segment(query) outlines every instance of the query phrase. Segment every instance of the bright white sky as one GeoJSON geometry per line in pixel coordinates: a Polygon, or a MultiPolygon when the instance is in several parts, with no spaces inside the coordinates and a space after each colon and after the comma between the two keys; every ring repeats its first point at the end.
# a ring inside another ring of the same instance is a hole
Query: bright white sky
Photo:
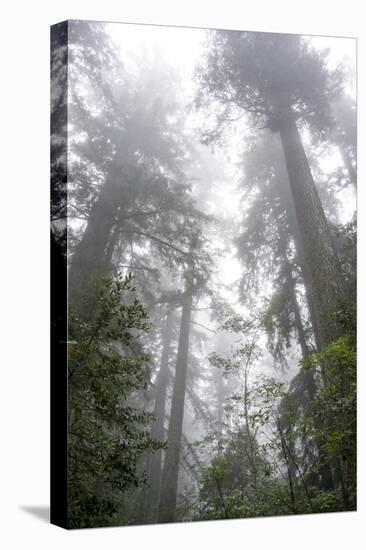
{"type": "MultiPolygon", "coordinates": [[[[185,71],[189,75],[192,71],[202,51],[207,30],[194,28],[114,23],[110,23],[106,25],[108,32],[115,42],[121,47],[122,51],[134,50],[144,46],[149,49],[156,47],[161,51],[167,61],[185,71]]],[[[345,62],[350,65],[350,70],[355,76],[356,70],[356,39],[350,38],[335,37],[313,36],[311,40],[313,45],[318,49],[324,49],[329,48],[329,65],[334,67],[341,62],[345,62]]],[[[350,92],[355,95],[354,86],[350,92]]]]}
{"type": "MultiPolygon", "coordinates": [[[[149,52],[156,48],[163,61],[176,68],[182,75],[184,86],[183,95],[188,98],[192,96],[194,89],[193,74],[195,67],[203,52],[206,31],[202,29],[112,23],[106,25],[107,30],[113,40],[121,49],[121,55],[126,66],[133,65],[133,53],[144,51],[149,52]]],[[[220,164],[224,163],[225,179],[221,185],[215,185],[210,198],[210,212],[231,220],[240,218],[240,194],[237,187],[237,180],[239,175],[235,167],[235,163],[238,159],[237,144],[233,143],[226,150],[224,155],[220,154],[220,164]]],[[[351,78],[347,86],[348,93],[355,97],[356,40],[347,38],[317,37],[311,37],[312,44],[318,49],[329,48],[328,62],[332,68],[342,62],[349,66],[351,78]]],[[[234,307],[239,307],[232,301],[237,294],[234,288],[225,290],[225,286],[232,287],[241,276],[242,268],[239,262],[235,257],[235,248],[231,245],[220,262],[217,277],[222,286],[221,292],[224,298],[231,302],[234,307]]],[[[341,218],[342,223],[349,220],[355,208],[355,198],[354,193],[346,191],[342,197],[342,201],[344,205],[341,218]]],[[[324,169],[333,169],[340,159],[335,155],[324,159],[324,169]]],[[[188,118],[188,127],[200,126],[199,116],[191,114],[188,118]]],[[[225,248],[226,243],[220,237],[216,237],[219,248],[225,248]]],[[[209,323],[207,316],[202,316],[199,320],[209,323]]]]}
{"type": "MultiPolygon", "coordinates": [[[[196,65],[203,52],[206,31],[202,29],[179,27],[112,23],[106,25],[107,30],[114,42],[120,47],[122,57],[126,65],[133,62],[131,54],[144,50],[148,52],[156,48],[162,58],[162,62],[166,62],[176,68],[182,75],[185,87],[184,94],[191,95],[194,89],[192,76],[196,65]]],[[[329,48],[329,63],[332,68],[343,62],[349,66],[351,75],[355,75],[356,59],[356,40],[351,38],[320,37],[311,37],[312,44],[319,49],[329,48]]],[[[227,151],[227,164],[225,168],[231,185],[226,181],[221,191],[217,189],[215,193],[217,202],[221,213],[232,218],[239,217],[239,194],[235,181],[237,174],[233,165],[237,159],[237,151],[233,143],[232,150],[227,151]]],[[[240,275],[240,266],[235,259],[226,258],[222,265],[222,276],[224,284],[232,284],[240,275]]],[[[353,193],[345,193],[344,199],[344,207],[341,213],[343,223],[349,219],[355,207],[355,198],[353,193]]],[[[324,168],[332,170],[339,160],[336,154],[324,159],[324,168]]],[[[355,78],[348,85],[348,92],[355,97],[355,78]]],[[[198,119],[196,115],[195,125],[198,119]]]]}
{"type": "MultiPolygon", "coordinates": [[[[232,242],[232,236],[241,230],[234,223],[241,219],[245,205],[240,201],[241,195],[238,183],[242,175],[237,163],[241,157],[244,139],[249,136],[246,122],[243,123],[244,132],[236,135],[232,131],[224,149],[215,148],[208,164],[213,170],[212,185],[202,187],[203,197],[200,198],[200,186],[198,181],[196,188],[196,198],[200,209],[217,217],[221,222],[219,229],[212,229],[209,238],[212,247],[221,250],[222,255],[217,262],[212,284],[218,289],[221,297],[245,318],[250,318],[253,314],[249,307],[238,302],[238,289],[237,284],[243,275],[243,267],[236,257],[236,249],[232,242]]],[[[127,70],[134,74],[137,60],[142,57],[148,59],[157,57],[165,64],[174,68],[181,78],[182,86],[181,93],[182,105],[187,104],[187,114],[186,127],[188,135],[195,134],[199,146],[199,133],[208,114],[198,113],[189,106],[195,93],[194,71],[203,53],[206,36],[206,30],[178,27],[109,23],[105,27],[110,36],[120,50],[121,58],[127,70]]],[[[347,92],[355,98],[356,40],[347,38],[311,37],[312,44],[318,49],[329,49],[328,61],[332,69],[342,62],[349,68],[350,79],[347,85],[347,92]]],[[[202,329],[207,335],[207,341],[200,351],[196,350],[202,366],[208,368],[208,354],[214,349],[215,341],[211,331],[220,328],[210,319],[209,298],[202,298],[198,306],[202,309],[194,314],[195,321],[209,328],[209,330],[202,329]]],[[[264,333],[259,336],[259,345],[263,351],[263,357],[254,364],[250,376],[251,381],[259,374],[273,375],[273,359],[266,349],[266,337],[264,333]]],[[[342,208],[339,214],[343,224],[350,219],[355,208],[355,196],[352,190],[344,190],[341,197],[342,208]]],[[[281,374],[284,379],[293,376],[298,368],[298,352],[295,345],[288,356],[289,372],[281,374]]],[[[340,156],[336,153],[322,159],[322,168],[325,172],[339,166],[340,156]]],[[[269,277],[256,300],[258,308],[264,296],[270,295],[272,282],[269,277]]],[[[236,336],[227,334],[228,346],[226,353],[230,355],[230,346],[237,340],[236,336]]],[[[305,148],[308,141],[305,131],[303,137],[305,148]]]]}
{"type": "Polygon", "coordinates": [[[107,30],[115,42],[121,47],[122,51],[135,50],[136,48],[145,47],[149,49],[156,47],[162,52],[167,62],[182,69],[188,73],[192,71],[196,62],[202,51],[205,34],[205,30],[179,27],[111,23],[106,25],[107,30]]]}

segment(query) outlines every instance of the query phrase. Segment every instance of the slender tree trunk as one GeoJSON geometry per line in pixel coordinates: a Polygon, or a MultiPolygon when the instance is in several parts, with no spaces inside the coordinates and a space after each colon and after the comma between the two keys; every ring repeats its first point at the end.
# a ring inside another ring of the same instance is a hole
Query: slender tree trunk
{"type": "Polygon", "coordinates": [[[219,458],[222,455],[223,441],[222,442],[223,436],[223,431],[224,409],[224,401],[225,395],[223,374],[221,370],[222,369],[218,369],[217,376],[217,409],[218,431],[218,454],[219,458]]]}
{"type": "Polygon", "coordinates": [[[302,322],[299,305],[297,299],[295,288],[293,285],[292,290],[292,300],[295,317],[295,323],[302,355],[303,359],[307,358],[309,355],[309,350],[306,339],[304,328],[302,322]]]}
{"type": "Polygon", "coordinates": [[[291,504],[291,508],[294,514],[297,514],[298,512],[296,504],[294,488],[293,477],[293,469],[291,466],[291,461],[288,455],[286,444],[286,440],[281,427],[280,421],[278,419],[277,426],[282,450],[286,466],[288,482],[290,496],[291,504]]]}
{"type": "Polygon", "coordinates": [[[302,278],[305,289],[306,302],[314,338],[315,348],[318,352],[321,348],[318,323],[315,309],[313,296],[310,290],[309,276],[307,272],[306,266],[304,260],[303,256],[299,258],[299,263],[301,271],[302,278]]]}
{"type": "Polygon", "coordinates": [[[220,500],[220,503],[224,514],[224,518],[229,519],[229,516],[227,511],[223,494],[222,490],[221,483],[220,479],[216,478],[216,484],[220,500]]]}
{"type": "Polygon", "coordinates": [[[120,233],[120,226],[117,222],[111,231],[110,238],[106,248],[105,257],[105,262],[107,269],[111,267],[112,265],[112,260],[114,251],[115,251],[120,233]]]}
{"type": "MultiPolygon", "coordinates": [[[[164,422],[165,416],[167,387],[169,378],[169,358],[173,332],[173,313],[171,309],[167,314],[163,334],[163,345],[160,368],[156,382],[156,394],[154,412],[154,420],[151,431],[151,437],[162,442],[165,438],[164,422]]],[[[151,522],[156,522],[158,505],[160,493],[162,461],[162,449],[158,449],[152,456],[150,461],[149,476],[149,489],[147,501],[147,519],[151,522]]]]}
{"type": "Polygon", "coordinates": [[[165,455],[164,466],[162,476],[160,498],[158,510],[158,523],[171,522],[175,521],[179,466],[185,398],[188,363],[189,342],[192,302],[193,298],[191,290],[187,288],[184,296],[177,357],[175,378],[174,385],[168,434],[168,443],[165,455]]]}
{"type": "Polygon", "coordinates": [[[244,413],[245,427],[247,439],[248,450],[247,455],[250,465],[255,493],[257,496],[258,489],[258,485],[257,481],[258,475],[257,469],[256,440],[250,429],[249,408],[249,393],[248,384],[249,372],[252,354],[255,345],[256,339],[256,335],[250,347],[249,352],[244,369],[244,413]]]}
{"type": "Polygon", "coordinates": [[[338,144],[338,149],[341,155],[343,162],[344,165],[348,173],[350,180],[353,185],[355,190],[357,190],[357,173],[352,163],[350,156],[343,145],[344,144],[338,144]]]}
{"type": "Polygon", "coordinates": [[[340,335],[341,331],[335,317],[343,292],[339,261],[332,240],[329,228],[312,176],[297,127],[293,117],[290,115],[281,122],[280,133],[299,229],[306,267],[309,278],[309,288],[313,302],[321,347],[325,346],[340,335]]]}
{"type": "MultiPolygon", "coordinates": [[[[303,326],[302,320],[298,303],[296,295],[294,290],[293,296],[293,300],[295,317],[295,322],[296,326],[303,359],[309,358],[310,352],[306,341],[305,332],[303,326]]],[[[310,401],[313,401],[316,391],[316,387],[313,372],[309,370],[304,373],[304,380],[306,387],[308,391],[310,401]]]]}

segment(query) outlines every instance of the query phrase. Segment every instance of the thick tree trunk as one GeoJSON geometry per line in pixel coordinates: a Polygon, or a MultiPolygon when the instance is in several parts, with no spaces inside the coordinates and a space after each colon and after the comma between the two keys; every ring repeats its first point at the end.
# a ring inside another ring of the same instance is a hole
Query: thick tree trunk
{"type": "Polygon", "coordinates": [[[320,342],[322,348],[339,336],[341,332],[336,320],[336,312],[343,295],[342,283],[339,262],[328,225],[313,179],[294,118],[290,115],[281,122],[280,133],[299,229],[301,243],[304,253],[304,258],[309,279],[309,290],[313,301],[320,342]]]}
{"type": "MultiPolygon", "coordinates": [[[[295,209],[292,197],[282,199],[286,202],[286,214],[292,236],[295,244],[297,255],[297,259],[300,269],[306,293],[306,300],[314,337],[316,349],[319,350],[320,348],[319,329],[314,306],[313,297],[310,288],[310,279],[305,260],[305,255],[297,221],[295,209]]],[[[290,187],[287,191],[291,192],[290,187]]]]}
{"type": "Polygon", "coordinates": [[[165,454],[164,466],[162,476],[160,498],[158,510],[158,522],[161,523],[175,521],[179,466],[182,432],[188,363],[189,341],[190,332],[191,312],[193,296],[191,291],[187,288],[184,298],[182,312],[174,385],[168,434],[168,442],[165,454]]]}
{"type": "Polygon", "coordinates": [[[77,309],[79,314],[93,308],[93,304],[87,304],[90,297],[90,288],[93,284],[98,276],[106,273],[107,269],[106,250],[116,218],[120,206],[120,202],[117,198],[118,192],[118,176],[121,169],[116,167],[110,171],[106,181],[101,190],[99,195],[90,212],[86,228],[80,241],[75,250],[71,263],[68,276],[68,283],[69,303],[77,309]]]}
{"type": "MultiPolygon", "coordinates": [[[[324,441],[319,440],[316,436],[315,442],[319,455],[321,464],[319,469],[320,477],[319,483],[320,487],[326,490],[334,489],[336,485],[331,466],[327,463],[326,456],[323,451],[324,441]]],[[[294,280],[292,286],[293,293],[292,298],[295,316],[295,322],[303,359],[309,358],[310,352],[307,343],[299,306],[297,300],[294,280]]],[[[310,370],[304,371],[300,370],[298,374],[303,381],[304,388],[307,389],[309,400],[308,410],[306,414],[311,414],[312,403],[316,393],[316,386],[313,372],[310,370]]],[[[321,426],[316,425],[319,429],[321,426]]]]}
{"type": "MultiPolygon", "coordinates": [[[[167,314],[163,334],[163,345],[160,368],[156,382],[156,394],[154,412],[154,420],[151,431],[151,437],[162,442],[165,438],[164,422],[165,418],[166,401],[167,389],[169,377],[169,357],[173,331],[173,313],[170,309],[167,314]]],[[[147,520],[150,522],[156,522],[158,505],[160,493],[162,461],[162,449],[159,449],[152,455],[149,467],[149,489],[147,501],[147,520]]]]}

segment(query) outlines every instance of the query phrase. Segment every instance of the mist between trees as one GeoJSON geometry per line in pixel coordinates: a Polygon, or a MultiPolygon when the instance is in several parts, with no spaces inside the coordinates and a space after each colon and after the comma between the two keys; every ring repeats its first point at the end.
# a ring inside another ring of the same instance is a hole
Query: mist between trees
{"type": "Polygon", "coordinates": [[[356,506],[356,229],[355,218],[356,164],[356,113],[354,89],[354,41],[268,33],[169,28],[72,21],[52,33],[52,235],[68,267],[69,333],[68,342],[69,405],[68,524],[73,528],[354,510],[356,506]]]}

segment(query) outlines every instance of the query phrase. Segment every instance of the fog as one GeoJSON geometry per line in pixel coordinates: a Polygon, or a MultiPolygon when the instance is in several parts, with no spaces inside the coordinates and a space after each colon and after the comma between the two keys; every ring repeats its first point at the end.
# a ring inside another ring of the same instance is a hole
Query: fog
{"type": "MultiPolygon", "coordinates": [[[[70,521],[72,527],[154,523],[346,510],[355,507],[354,441],[353,388],[343,387],[341,412],[338,397],[329,390],[329,380],[335,380],[353,352],[352,313],[355,307],[356,114],[355,73],[355,40],[351,39],[72,21],[68,23],[67,126],[67,195],[54,199],[53,232],[64,248],[68,267],[69,335],[69,452],[70,521]],[[343,357],[318,355],[334,352],[334,342],[347,348],[343,357]],[[324,402],[333,410],[337,423],[329,423],[324,402]]],[[[62,50],[54,47],[53,106],[60,96],[62,50]]],[[[55,146],[63,140],[53,133],[53,168],[55,179],[65,159],[55,146]]]]}

